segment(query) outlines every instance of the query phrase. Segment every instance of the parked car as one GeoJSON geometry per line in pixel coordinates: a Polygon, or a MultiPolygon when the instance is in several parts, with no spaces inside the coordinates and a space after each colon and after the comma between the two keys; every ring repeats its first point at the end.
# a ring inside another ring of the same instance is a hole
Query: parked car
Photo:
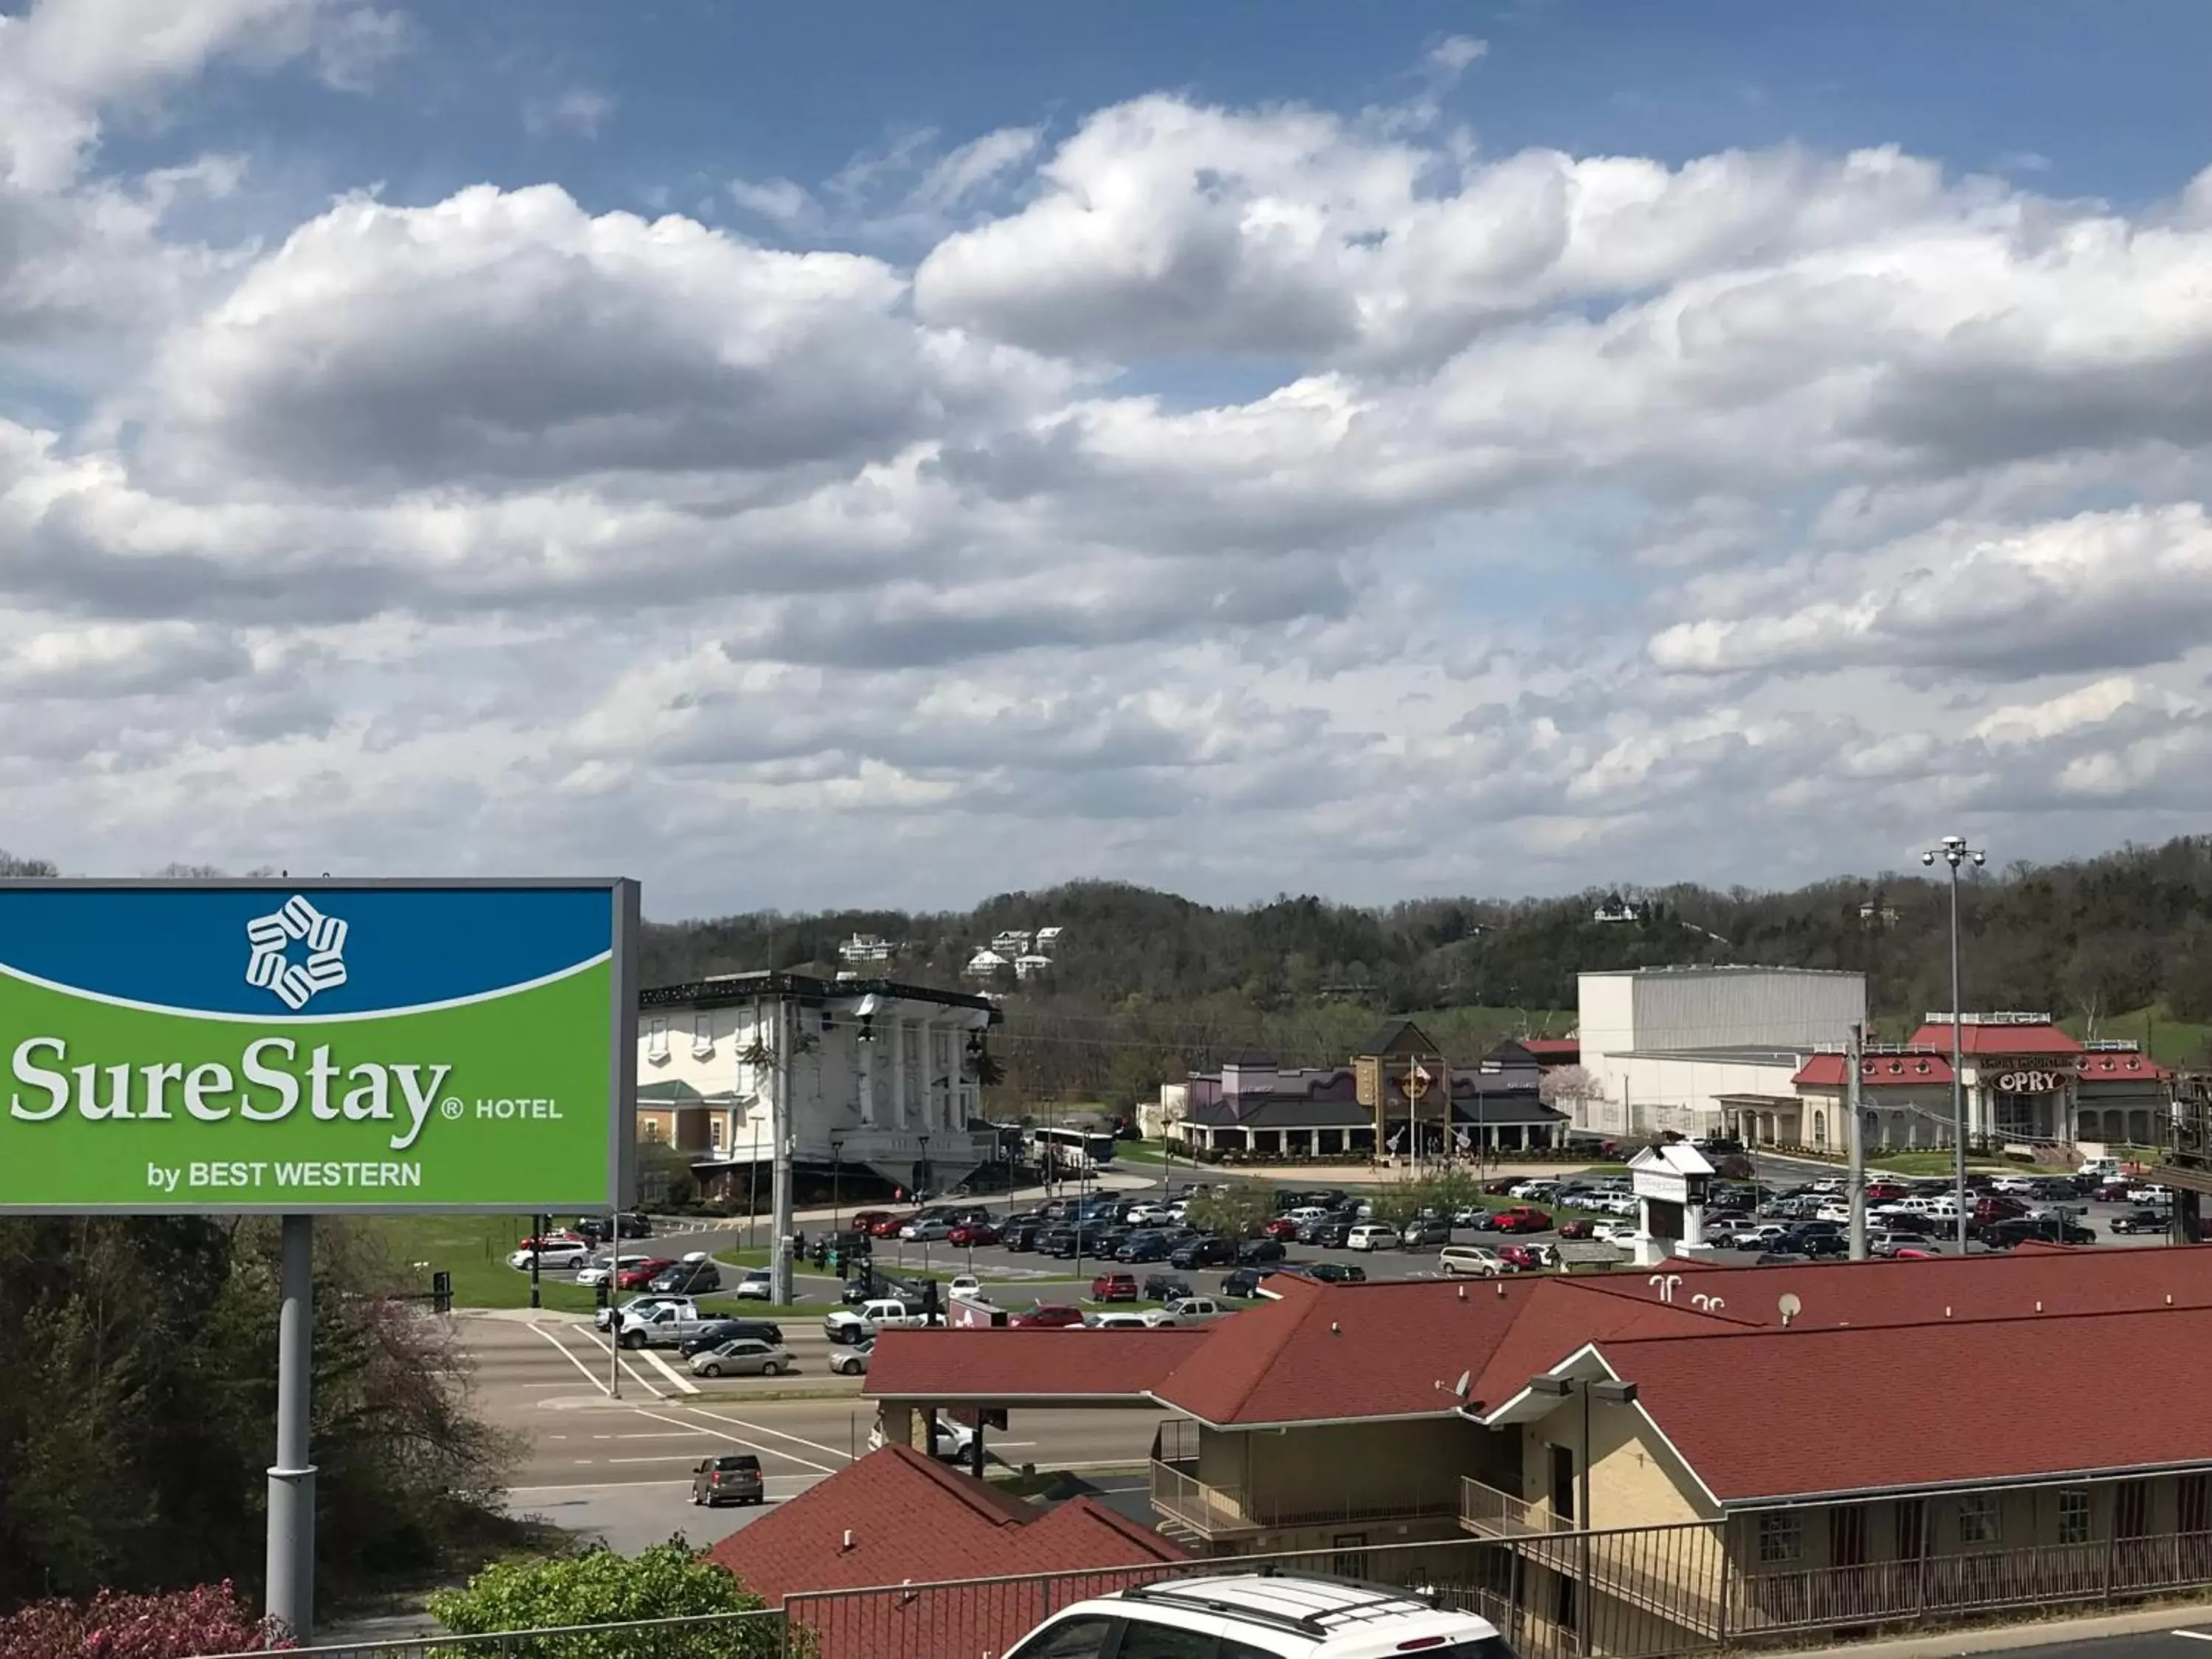
{"type": "Polygon", "coordinates": [[[1147,1229],[1130,1234],[1115,1252],[1115,1260],[1136,1264],[1165,1261],[1169,1257],[1171,1248],[1166,1234],[1156,1230],[1147,1229]]]}
{"type": "Polygon", "coordinates": [[[1287,1214],[1276,1217],[1265,1223],[1261,1231],[1263,1237],[1286,1242],[1293,1242],[1297,1238],[1302,1223],[1300,1219],[1287,1214]]]}
{"type": "Polygon", "coordinates": [[[1589,1218],[1578,1218],[1561,1223],[1558,1229],[1558,1235],[1562,1240],[1583,1240],[1594,1237],[1596,1223],[1589,1218]]]}
{"type": "Polygon", "coordinates": [[[1266,1274],[1251,1267],[1240,1267],[1222,1277],[1218,1288],[1220,1297],[1249,1300],[1258,1295],[1260,1285],[1266,1274]]]}
{"type": "Polygon", "coordinates": [[[1497,1212],[1495,1225],[1497,1231],[1510,1234],[1549,1231],[1553,1224],[1551,1218],[1545,1211],[1521,1204],[1497,1212]]]}
{"type": "Polygon", "coordinates": [[[1099,1274],[1091,1281],[1090,1299],[1097,1302],[1133,1302],[1139,1299],[1139,1286],[1134,1275],[1127,1273],[1116,1272],[1099,1274]]]}
{"type": "Polygon", "coordinates": [[[945,1241],[953,1246],[965,1248],[988,1247],[1001,1243],[1002,1234],[999,1228],[988,1221],[969,1220],[951,1227],[945,1241]]]}
{"type": "Polygon", "coordinates": [[[1194,1240],[1168,1251],[1168,1261],[1188,1273],[1194,1267],[1226,1267],[1237,1259],[1237,1247],[1225,1239],[1215,1239],[1211,1233],[1194,1240]]]}
{"type": "Polygon", "coordinates": [[[955,1277],[945,1285],[945,1294],[948,1297],[957,1296],[974,1297],[981,1294],[981,1282],[976,1275],[964,1273],[955,1277]]]}
{"type": "Polygon", "coordinates": [[[2154,1210],[2140,1209],[2131,1212],[2115,1217],[2107,1224],[2111,1231],[2116,1234],[2163,1234],[2170,1230],[2171,1224],[2167,1217],[2154,1210]]]}
{"type": "Polygon", "coordinates": [[[1046,1228],[1041,1221],[1032,1219],[1011,1223],[1002,1231],[1000,1242],[1002,1248],[1013,1253],[1029,1253],[1036,1249],[1041,1237],[1046,1228]]]}
{"type": "Polygon", "coordinates": [[[754,1339],[737,1339],[694,1354],[690,1363],[694,1375],[715,1378],[725,1375],[756,1375],[774,1377],[789,1367],[789,1355],[784,1348],[754,1339]]]}
{"type": "Polygon", "coordinates": [[[617,1290],[643,1290],[661,1273],[676,1265],[672,1259],[653,1257],[642,1260],[632,1267],[617,1271],[614,1282],[617,1290]]]}
{"type": "Polygon", "coordinates": [[[854,1212],[849,1224],[851,1231],[875,1235],[875,1229],[881,1224],[896,1220],[892,1212],[876,1209],[865,1209],[854,1212]]]}
{"type": "Polygon", "coordinates": [[[1508,1243],[1499,1247],[1497,1253],[1502,1266],[1511,1271],[1522,1272],[1543,1270],[1556,1265],[1558,1256],[1550,1246],[1539,1243],[1508,1243]]]}
{"type": "Polygon", "coordinates": [[[1340,1249],[1345,1247],[1352,1224],[1334,1214],[1302,1224],[1298,1235],[1299,1242],[1319,1248],[1340,1249]]]}
{"type": "Polygon", "coordinates": [[[1243,1242],[1237,1248],[1236,1261],[1239,1265],[1249,1267],[1271,1265],[1286,1260],[1286,1252],[1282,1242],[1273,1239],[1262,1238],[1243,1242]]]}
{"type": "Polygon", "coordinates": [[[1166,1303],[1191,1296],[1194,1292],[1188,1281],[1175,1275],[1156,1273],[1146,1276],[1141,1284],[1142,1299],[1166,1303]]]}
{"type": "Polygon", "coordinates": [[[1397,1230],[1387,1223],[1367,1222],[1351,1228],[1346,1241],[1347,1248],[1354,1251],[1365,1252],[1399,1247],[1401,1237],[1397,1230]]]}
{"type": "Polygon", "coordinates": [[[1288,1273],[1301,1274],[1321,1282],[1332,1284],[1366,1282],[1367,1277],[1365,1270],[1357,1264],[1322,1261],[1283,1269],[1288,1273]]]}
{"type": "Polygon", "coordinates": [[[1507,1270],[1498,1251],[1482,1246],[1455,1243],[1443,1247],[1438,1255],[1439,1268],[1445,1277],[1493,1277],[1507,1270]]]}
{"type": "Polygon", "coordinates": [[[1206,1323],[1231,1311],[1213,1297],[1184,1296],[1169,1301],[1160,1308],[1146,1310],[1137,1316],[1149,1328],[1172,1328],[1206,1323]]]}
{"type": "Polygon", "coordinates": [[[2130,1203],[2147,1206],[2169,1206],[2172,1200],[2171,1190],[2162,1185],[2139,1182],[2128,1187],[2125,1194],[2125,1200],[2130,1203]]]}
{"type": "Polygon", "coordinates": [[[1049,1329],[1079,1328],[1085,1324],[1080,1309],[1071,1306],[1040,1303],[1024,1311],[1011,1315],[1007,1322],[1008,1328],[1049,1329]]]}
{"type": "Polygon", "coordinates": [[[690,1500],[693,1504],[716,1507],[726,1502],[760,1505],[764,1502],[764,1485],[758,1457],[751,1454],[723,1454],[702,1460],[695,1468],[690,1500]]]}
{"type": "Polygon", "coordinates": [[[829,1360],[829,1369],[833,1374],[853,1376],[865,1375],[868,1370],[875,1340],[868,1339],[860,1343],[832,1352],[829,1360]]]}
{"type": "Polygon", "coordinates": [[[1399,1230],[1400,1248],[1409,1249],[1431,1248],[1450,1241],[1451,1231],[1447,1222],[1439,1217],[1421,1216],[1413,1218],[1399,1230]]]}

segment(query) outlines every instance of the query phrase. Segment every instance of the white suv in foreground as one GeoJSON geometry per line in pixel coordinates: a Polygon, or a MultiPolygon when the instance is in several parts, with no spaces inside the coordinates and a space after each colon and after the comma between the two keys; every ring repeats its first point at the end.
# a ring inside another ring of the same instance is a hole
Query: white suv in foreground
{"type": "Polygon", "coordinates": [[[1421,1659],[1514,1659],[1510,1649],[1489,1622],[1471,1614],[1443,1611],[1410,1589],[1325,1577],[1244,1572],[1181,1577],[1133,1587],[1116,1594],[1074,1603],[1037,1628],[1007,1653],[1006,1659],[1371,1659],[1418,1653],[1421,1659]]]}

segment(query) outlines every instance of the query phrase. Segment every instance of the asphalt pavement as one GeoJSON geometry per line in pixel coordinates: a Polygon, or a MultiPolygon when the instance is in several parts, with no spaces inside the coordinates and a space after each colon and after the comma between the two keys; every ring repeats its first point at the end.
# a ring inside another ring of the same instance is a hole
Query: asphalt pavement
{"type": "MultiPolygon", "coordinates": [[[[695,1542],[714,1541],[807,1489],[866,1451],[875,1414],[857,1379],[830,1378],[819,1364],[830,1347],[817,1329],[811,1340],[784,1320],[797,1374],[780,1379],[690,1380],[680,1360],[655,1350],[619,1355],[619,1398],[615,1394],[617,1358],[589,1322],[561,1315],[462,1316],[459,1324],[477,1407],[494,1425],[517,1436],[523,1447],[507,1494],[514,1513],[538,1515],[628,1553],[680,1531],[695,1542]],[[696,1509],[689,1503],[690,1471],[702,1457],[738,1449],[760,1456],[769,1503],[763,1508],[696,1509]]],[[[1056,1468],[1118,1468],[1145,1462],[1161,1412],[1137,1410],[1018,1412],[1005,1431],[987,1433],[986,1450],[998,1463],[1056,1468]]]]}

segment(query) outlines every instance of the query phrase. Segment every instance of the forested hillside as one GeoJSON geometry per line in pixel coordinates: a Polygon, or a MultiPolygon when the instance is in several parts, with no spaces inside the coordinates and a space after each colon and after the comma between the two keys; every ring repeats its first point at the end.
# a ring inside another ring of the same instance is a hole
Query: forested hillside
{"type": "MultiPolygon", "coordinates": [[[[967,913],[837,912],[801,916],[759,914],[648,927],[643,973],[647,984],[759,966],[834,974],[838,943],[857,932],[904,942],[896,976],[952,986],[972,950],[1004,928],[1064,927],[1050,978],[1010,990],[1006,1042],[1021,1092],[1133,1097],[1180,1064],[1204,1066],[1241,1048],[1261,1047],[1288,1062],[1338,1060],[1378,1011],[1455,1009],[1431,1034],[1449,1046],[1474,1046],[1575,1002],[1575,975],[1583,970],[1695,961],[1855,969],[1869,975],[1871,1006],[1895,1020],[1948,1005],[1948,886],[1935,872],[1834,879],[1791,892],[1626,888],[1545,900],[1432,899],[1366,910],[1304,896],[1243,908],[1217,908],[1139,887],[1091,882],[992,898],[967,913]],[[1643,907],[1643,921],[1601,925],[1592,912],[1615,896],[1643,907]]],[[[1960,884],[1968,1006],[2049,1009],[2081,1028],[2155,1005],[2176,1020],[2212,1018],[2212,836],[2069,863],[1978,871],[1960,884]]]]}

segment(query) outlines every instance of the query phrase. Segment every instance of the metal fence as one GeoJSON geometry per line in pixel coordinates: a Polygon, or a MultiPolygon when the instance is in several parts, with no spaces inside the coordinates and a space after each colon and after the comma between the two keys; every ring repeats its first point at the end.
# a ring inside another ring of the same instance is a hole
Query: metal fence
{"type": "Polygon", "coordinates": [[[299,1659],[997,1659],[1046,1618],[1073,1602],[1162,1578],[1255,1569],[1321,1572],[1398,1584],[1492,1620],[1522,1659],[1670,1659],[1750,1643],[2166,1595],[2212,1586],[2212,1532],[1929,1555],[1918,1559],[1814,1568],[1747,1566],[1724,1526],[1699,1523],[1578,1532],[1535,1526],[1507,1539],[1456,1535],[1425,1541],[1369,1544],[1366,1532],[1340,1533],[1327,1547],[1290,1553],[1223,1554],[1188,1562],[792,1594],[781,1610],[501,1633],[329,1645],[298,1650],[299,1659]]]}

